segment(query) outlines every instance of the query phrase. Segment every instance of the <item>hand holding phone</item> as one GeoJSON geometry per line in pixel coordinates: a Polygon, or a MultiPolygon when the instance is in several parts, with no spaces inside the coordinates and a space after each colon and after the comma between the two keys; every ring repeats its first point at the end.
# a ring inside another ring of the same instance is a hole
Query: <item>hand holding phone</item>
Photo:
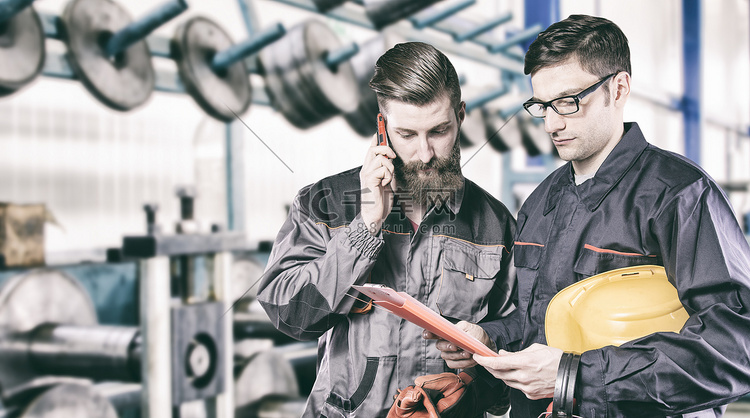
{"type": "Polygon", "coordinates": [[[394,168],[392,158],[396,157],[395,152],[388,147],[388,141],[384,117],[379,113],[377,117],[378,130],[374,145],[372,141],[360,173],[360,182],[362,186],[363,200],[361,211],[362,220],[373,235],[379,233],[382,223],[391,211],[393,203],[393,193],[396,189],[393,177],[394,168]]]}

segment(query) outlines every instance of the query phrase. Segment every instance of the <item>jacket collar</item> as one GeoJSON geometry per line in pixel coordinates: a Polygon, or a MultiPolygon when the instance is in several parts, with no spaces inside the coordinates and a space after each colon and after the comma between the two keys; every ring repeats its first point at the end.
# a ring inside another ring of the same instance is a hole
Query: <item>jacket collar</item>
{"type": "MultiPolygon", "coordinates": [[[[623,137],[607,157],[593,178],[580,185],[580,196],[590,211],[594,211],[602,202],[607,195],[631,168],[640,154],[649,146],[636,122],[624,123],[624,133],[623,137]]],[[[556,205],[560,198],[560,192],[565,188],[575,184],[572,165],[569,161],[559,170],[553,173],[552,185],[548,193],[544,211],[544,215],[548,214],[556,205]]]]}

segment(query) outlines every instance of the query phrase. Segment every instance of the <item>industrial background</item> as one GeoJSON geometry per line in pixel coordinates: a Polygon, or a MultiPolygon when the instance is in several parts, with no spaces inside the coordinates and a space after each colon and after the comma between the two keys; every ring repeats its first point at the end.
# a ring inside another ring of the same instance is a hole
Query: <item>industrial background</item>
{"type": "MultiPolygon", "coordinates": [[[[559,164],[543,128],[516,111],[531,94],[529,78],[523,74],[523,52],[539,31],[575,12],[603,16],[617,23],[629,38],[633,62],[632,91],[624,119],[637,121],[649,142],[695,160],[724,188],[746,233],[750,234],[750,8],[749,0],[440,0],[148,0],[133,2],[102,0],[0,0],[0,417],[299,417],[315,373],[316,343],[294,341],[277,332],[254,300],[254,290],[277,232],[298,189],[318,179],[361,164],[375,129],[376,104],[366,85],[376,58],[397,41],[420,40],[434,44],[451,58],[461,79],[468,115],[461,132],[464,173],[515,211],[536,185],[559,164]]],[[[750,417],[750,397],[731,405],[728,417],[750,417]]]]}

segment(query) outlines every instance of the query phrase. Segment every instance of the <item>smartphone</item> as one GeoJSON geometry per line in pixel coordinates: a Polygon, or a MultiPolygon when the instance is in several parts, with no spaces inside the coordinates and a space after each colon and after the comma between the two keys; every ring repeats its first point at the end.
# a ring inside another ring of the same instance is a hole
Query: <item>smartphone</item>
{"type": "Polygon", "coordinates": [[[377,136],[379,146],[387,146],[387,136],[384,119],[382,113],[378,113],[377,118],[378,131],[377,136]]]}

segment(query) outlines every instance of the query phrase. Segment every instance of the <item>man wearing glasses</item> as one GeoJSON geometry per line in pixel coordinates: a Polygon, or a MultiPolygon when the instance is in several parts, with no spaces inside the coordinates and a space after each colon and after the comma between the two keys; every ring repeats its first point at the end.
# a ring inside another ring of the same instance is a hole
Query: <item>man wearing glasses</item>
{"type": "MultiPolygon", "coordinates": [[[[750,250],[723,190],[702,169],[683,157],[648,144],[636,123],[623,123],[623,110],[630,92],[631,74],[628,40],[615,24],[603,18],[575,15],[548,27],[531,45],[525,59],[525,74],[530,74],[534,96],[523,106],[532,116],[544,119],[545,127],[562,159],[570,161],[545,179],[525,202],[518,215],[514,258],[518,280],[518,321],[523,337],[520,347],[511,347],[499,357],[472,357],[512,388],[511,417],[537,417],[568,379],[568,393],[575,398],[576,414],[583,417],[720,417],[729,403],[750,392],[750,250]],[[574,355],[546,345],[545,314],[552,297],[566,287],[588,277],[615,269],[640,265],[663,265],[689,317],[680,332],[658,332],[620,345],[603,347],[574,355]]],[[[445,341],[437,342],[451,368],[471,362],[466,352],[452,351],[445,341]]],[[[482,325],[490,337],[500,342],[502,335],[491,326],[482,325]]]]}

